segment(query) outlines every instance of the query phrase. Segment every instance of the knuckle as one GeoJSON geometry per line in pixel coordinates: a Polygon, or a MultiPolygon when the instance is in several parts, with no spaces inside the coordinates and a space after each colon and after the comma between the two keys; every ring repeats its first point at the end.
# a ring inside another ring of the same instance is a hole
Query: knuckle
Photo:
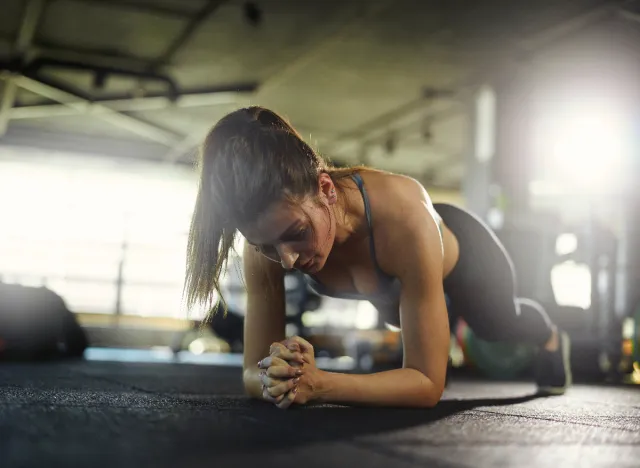
{"type": "Polygon", "coordinates": [[[278,404],[277,406],[281,409],[286,409],[290,406],[291,402],[290,402],[289,398],[283,398],[278,404]]]}

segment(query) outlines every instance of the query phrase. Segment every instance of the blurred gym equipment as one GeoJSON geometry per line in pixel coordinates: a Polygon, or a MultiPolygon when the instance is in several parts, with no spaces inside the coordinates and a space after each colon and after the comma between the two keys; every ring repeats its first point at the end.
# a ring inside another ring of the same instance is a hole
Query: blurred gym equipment
{"type": "Polygon", "coordinates": [[[62,298],[48,289],[0,283],[0,361],[34,361],[81,357],[88,345],[87,337],[73,314],[66,306],[62,298]]]}
{"type": "Polygon", "coordinates": [[[557,222],[545,221],[530,215],[525,223],[512,222],[496,232],[512,257],[518,280],[518,293],[527,297],[533,297],[541,303],[553,321],[570,335],[572,342],[572,366],[576,377],[592,380],[601,380],[617,370],[615,363],[620,362],[622,349],[622,328],[621,319],[615,315],[614,306],[616,286],[616,274],[618,269],[617,240],[609,230],[595,223],[576,226],[563,226],[557,222]],[[590,274],[590,295],[588,306],[564,305],[558,302],[552,283],[553,268],[566,262],[586,266],[590,274]],[[556,250],[558,238],[569,233],[577,244],[571,252],[558,254],[556,250]]]}
{"type": "MultiPolygon", "coordinates": [[[[242,280],[227,286],[227,293],[232,298],[225,315],[220,304],[215,306],[216,311],[210,321],[204,325],[212,332],[214,336],[226,343],[222,348],[235,353],[242,353],[244,342],[244,312],[241,308],[246,294],[242,280]]],[[[309,289],[302,273],[295,271],[285,274],[285,285],[287,324],[289,335],[299,335],[305,338],[310,338],[308,331],[302,322],[302,316],[305,312],[316,310],[321,306],[322,298],[309,289]]],[[[177,333],[172,348],[175,353],[185,349],[190,349],[192,341],[201,339],[200,333],[201,323],[195,321],[193,330],[177,333]]]]}

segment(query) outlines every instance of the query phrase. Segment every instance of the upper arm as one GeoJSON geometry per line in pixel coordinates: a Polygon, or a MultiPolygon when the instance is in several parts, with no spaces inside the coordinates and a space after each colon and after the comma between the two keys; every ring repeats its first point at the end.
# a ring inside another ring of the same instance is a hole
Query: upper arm
{"type": "Polygon", "coordinates": [[[437,223],[437,216],[425,191],[416,181],[412,181],[392,197],[400,197],[392,205],[403,207],[402,212],[397,211],[383,216],[397,217],[389,222],[382,223],[379,229],[383,231],[379,260],[382,268],[388,273],[398,278],[401,283],[400,316],[404,350],[404,367],[413,368],[427,376],[442,393],[444,389],[449,352],[450,338],[449,322],[443,286],[443,247],[437,223]]]}
{"type": "Polygon", "coordinates": [[[244,370],[256,367],[258,361],[269,355],[269,349],[271,344],[285,339],[286,316],[285,311],[284,270],[280,265],[265,258],[246,242],[243,256],[245,279],[247,291],[247,306],[244,327],[244,351],[243,366],[244,370]]]}

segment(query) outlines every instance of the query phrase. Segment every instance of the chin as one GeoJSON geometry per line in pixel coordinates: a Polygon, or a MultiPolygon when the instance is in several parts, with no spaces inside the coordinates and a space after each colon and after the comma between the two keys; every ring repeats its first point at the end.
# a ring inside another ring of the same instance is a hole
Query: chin
{"type": "Polygon", "coordinates": [[[324,267],[326,262],[326,258],[325,256],[321,256],[317,258],[316,263],[314,267],[314,273],[320,272],[324,267]]]}

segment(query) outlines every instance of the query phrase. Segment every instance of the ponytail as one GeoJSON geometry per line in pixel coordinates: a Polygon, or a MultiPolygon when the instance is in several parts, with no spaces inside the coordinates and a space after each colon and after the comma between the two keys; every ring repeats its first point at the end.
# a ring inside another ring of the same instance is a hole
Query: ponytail
{"type": "MultiPolygon", "coordinates": [[[[222,213],[214,205],[214,200],[207,189],[206,181],[201,179],[190,227],[187,248],[187,262],[185,288],[187,308],[190,309],[197,305],[202,306],[210,310],[217,308],[218,303],[214,304],[214,293],[220,291],[220,279],[227,266],[229,252],[233,247],[235,239],[235,229],[225,227],[222,213]]],[[[225,299],[218,293],[218,299],[222,303],[225,314],[227,309],[225,299]]],[[[206,171],[202,171],[203,177],[206,171]]],[[[211,314],[207,314],[208,319],[211,314]]]]}

